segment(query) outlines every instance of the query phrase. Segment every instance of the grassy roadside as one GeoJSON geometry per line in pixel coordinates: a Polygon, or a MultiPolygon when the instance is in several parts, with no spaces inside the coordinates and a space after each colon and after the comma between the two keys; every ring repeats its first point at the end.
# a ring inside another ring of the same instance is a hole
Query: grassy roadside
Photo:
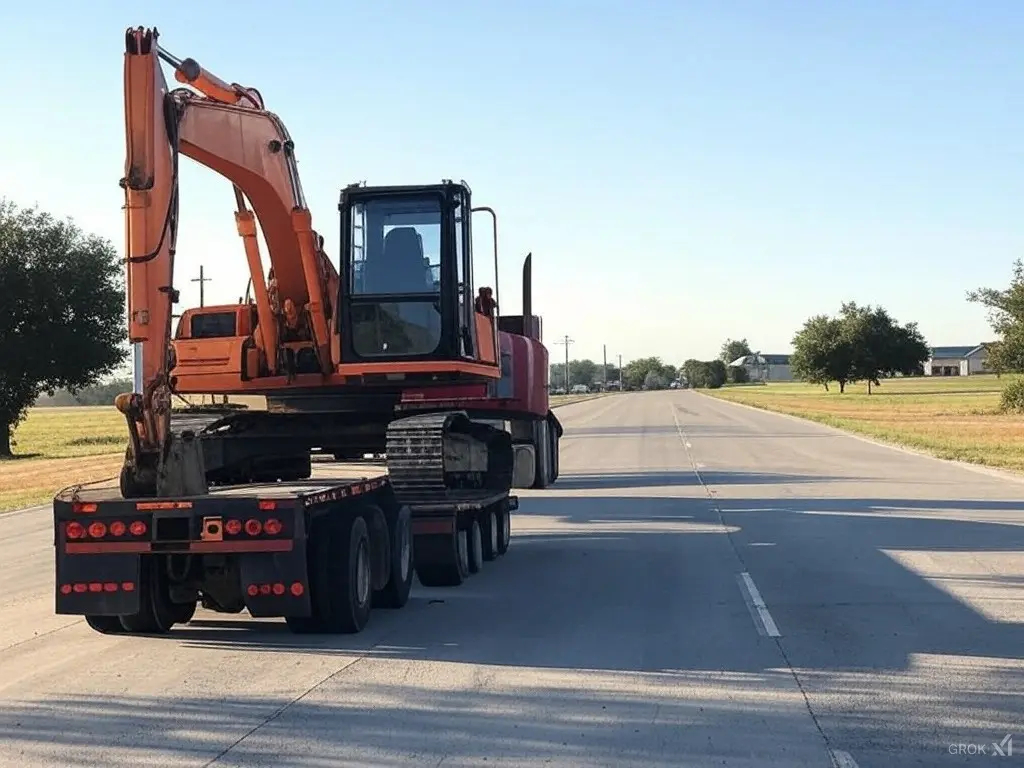
{"type": "Polygon", "coordinates": [[[937,457],[1024,472],[1024,416],[999,414],[998,409],[1000,390],[1007,380],[988,375],[965,377],[919,378],[887,380],[869,396],[862,384],[840,395],[834,385],[828,393],[822,387],[796,383],[771,383],[765,386],[742,386],[702,391],[712,397],[800,417],[891,443],[923,451],[937,457]]]}
{"type": "Polygon", "coordinates": [[[0,461],[0,512],[45,503],[61,488],[75,482],[90,482],[116,476],[120,468],[127,439],[127,430],[122,416],[113,407],[100,406],[96,407],[53,407],[31,409],[26,419],[14,432],[16,458],[0,461]]]}
{"type": "MultiPolygon", "coordinates": [[[[75,483],[86,483],[115,477],[120,469],[127,440],[127,431],[123,418],[112,406],[89,407],[48,407],[31,409],[26,419],[14,433],[16,458],[0,461],[0,512],[48,503],[59,489],[75,483]]],[[[551,396],[551,407],[558,407],[606,395],[596,394],[551,396]]],[[[232,402],[244,400],[251,408],[264,408],[263,398],[232,398],[232,402]]]]}

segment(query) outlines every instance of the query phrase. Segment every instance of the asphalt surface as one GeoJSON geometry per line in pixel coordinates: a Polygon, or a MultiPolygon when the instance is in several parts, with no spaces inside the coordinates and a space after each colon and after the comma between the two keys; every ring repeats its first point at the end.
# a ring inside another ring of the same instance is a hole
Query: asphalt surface
{"type": "Polygon", "coordinates": [[[295,638],[279,623],[199,612],[193,623],[161,638],[99,636],[77,618],[53,615],[52,532],[47,509],[0,515],[0,766],[445,766],[520,765],[669,766],[878,766],[1010,765],[1024,761],[1024,484],[864,442],[816,425],[716,401],[694,392],[659,392],[592,400],[558,409],[567,429],[558,484],[545,492],[522,492],[510,552],[457,590],[414,588],[411,604],[399,612],[376,612],[366,632],[350,637],[295,638]],[[1013,757],[991,757],[1008,734],[1018,739],[1013,757]]]}

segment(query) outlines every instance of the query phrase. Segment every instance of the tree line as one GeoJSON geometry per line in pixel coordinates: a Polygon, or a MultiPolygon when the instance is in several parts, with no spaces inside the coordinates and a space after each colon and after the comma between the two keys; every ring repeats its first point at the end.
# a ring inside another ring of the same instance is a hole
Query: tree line
{"type": "MultiPolygon", "coordinates": [[[[899,323],[884,307],[843,302],[836,316],[821,314],[810,317],[792,339],[794,351],[789,361],[794,378],[827,387],[834,382],[842,394],[850,384],[865,382],[868,394],[889,377],[923,375],[925,364],[931,356],[931,348],[915,322],[899,323]]],[[[986,370],[999,375],[1024,373],[1024,261],[1018,259],[1013,262],[1012,277],[1008,286],[1002,289],[984,287],[967,291],[966,301],[984,306],[988,311],[988,320],[997,340],[981,344],[987,354],[983,365],[986,370]]],[[[1024,379],[1014,378],[1006,383],[1002,396],[1002,410],[1024,411],[1024,379]]]]}
{"type": "MultiPolygon", "coordinates": [[[[572,359],[568,363],[569,376],[567,381],[565,374],[565,362],[551,364],[549,381],[551,389],[568,388],[578,385],[594,386],[605,383],[617,383],[620,379],[620,372],[617,366],[611,365],[606,366],[588,359],[572,359]]],[[[631,361],[621,368],[621,381],[624,389],[639,389],[645,386],[649,389],[664,388],[678,378],[678,369],[670,364],[664,363],[660,357],[648,357],[631,361]]]]}

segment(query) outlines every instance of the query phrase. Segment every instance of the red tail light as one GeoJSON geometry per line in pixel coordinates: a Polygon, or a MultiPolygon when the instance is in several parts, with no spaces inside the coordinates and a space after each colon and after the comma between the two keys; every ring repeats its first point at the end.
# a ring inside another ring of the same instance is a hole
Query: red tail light
{"type": "Polygon", "coordinates": [[[301,596],[304,592],[304,585],[300,582],[295,582],[291,584],[290,591],[293,596],[297,597],[301,596]]]}
{"type": "Polygon", "coordinates": [[[283,526],[281,522],[275,518],[271,518],[266,520],[263,526],[263,529],[268,535],[275,536],[281,533],[283,526]]]}
{"type": "Polygon", "coordinates": [[[276,583],[272,586],[272,590],[275,595],[280,596],[285,593],[285,588],[284,584],[280,583],[276,583]]]}
{"type": "Polygon", "coordinates": [[[257,536],[261,533],[262,525],[260,521],[255,519],[248,519],[245,524],[245,530],[248,535],[253,536],[257,536]]]}
{"type": "Polygon", "coordinates": [[[274,511],[277,507],[277,502],[274,500],[258,500],[258,509],[261,511],[274,511]]]}
{"type": "Polygon", "coordinates": [[[91,538],[101,538],[106,535],[107,527],[105,523],[97,521],[90,524],[88,528],[88,533],[91,538]]]}
{"type": "Polygon", "coordinates": [[[131,535],[136,536],[143,536],[147,531],[147,526],[145,522],[141,521],[133,521],[129,528],[131,535]]]}
{"type": "Polygon", "coordinates": [[[127,529],[127,527],[124,522],[119,521],[115,521],[110,524],[109,529],[110,535],[118,537],[124,535],[127,529]]]}
{"type": "Polygon", "coordinates": [[[96,513],[98,506],[96,503],[92,503],[74,502],[72,505],[72,509],[73,513],[82,514],[96,513]]]}
{"type": "Polygon", "coordinates": [[[242,530],[242,522],[236,519],[230,519],[225,524],[224,529],[227,534],[232,535],[238,535],[242,530]]]}
{"type": "Polygon", "coordinates": [[[86,534],[85,527],[77,522],[73,521],[66,524],[65,531],[66,537],[69,539],[76,539],[83,538],[86,534]]]}

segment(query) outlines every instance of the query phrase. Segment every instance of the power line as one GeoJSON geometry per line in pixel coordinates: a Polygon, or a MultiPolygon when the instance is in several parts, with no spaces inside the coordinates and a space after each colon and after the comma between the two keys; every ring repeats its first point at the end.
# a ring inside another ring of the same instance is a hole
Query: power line
{"type": "Polygon", "coordinates": [[[213,278],[204,278],[204,269],[202,265],[199,266],[199,277],[191,279],[191,282],[199,282],[200,298],[200,308],[204,307],[204,288],[205,282],[210,282],[213,278]]]}

